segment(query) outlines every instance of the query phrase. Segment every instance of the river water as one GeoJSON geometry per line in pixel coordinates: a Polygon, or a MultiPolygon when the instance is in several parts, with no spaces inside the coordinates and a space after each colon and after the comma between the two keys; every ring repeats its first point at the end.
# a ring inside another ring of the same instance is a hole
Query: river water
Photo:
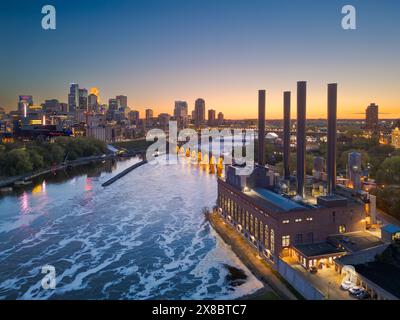
{"type": "Polygon", "coordinates": [[[109,187],[103,188],[101,184],[140,159],[131,159],[112,164],[108,162],[99,166],[88,166],[68,172],[62,172],[36,180],[32,187],[0,198],[0,299],[231,299],[255,292],[263,285],[256,279],[212,229],[202,214],[202,207],[212,208],[215,204],[217,193],[216,178],[195,165],[184,163],[173,165],[145,165],[136,169],[109,187]],[[247,280],[239,286],[232,286],[227,279],[228,271],[226,264],[241,269],[247,274],[247,280]],[[41,273],[44,265],[54,266],[56,274],[56,289],[43,289],[42,280],[45,275],[41,273]]]}

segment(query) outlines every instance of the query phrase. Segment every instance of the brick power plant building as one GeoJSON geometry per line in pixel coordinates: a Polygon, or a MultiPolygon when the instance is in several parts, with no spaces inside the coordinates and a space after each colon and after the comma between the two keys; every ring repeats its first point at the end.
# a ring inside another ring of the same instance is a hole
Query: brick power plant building
{"type": "Polygon", "coordinates": [[[313,267],[323,259],[330,262],[346,253],[344,247],[328,241],[330,238],[339,239],[346,234],[366,230],[366,216],[365,203],[352,190],[336,185],[336,158],[337,84],[328,84],[328,148],[326,166],[327,181],[319,181],[314,177],[307,177],[305,166],[306,140],[306,82],[297,82],[297,166],[295,175],[289,172],[290,120],[290,92],[284,92],[284,173],[282,177],[274,171],[273,167],[266,164],[265,157],[265,90],[259,90],[258,149],[258,161],[252,174],[248,176],[240,176],[236,174],[237,165],[226,166],[225,176],[218,179],[218,209],[221,215],[257,248],[262,257],[274,266],[279,258],[294,255],[305,268],[313,267]]]}

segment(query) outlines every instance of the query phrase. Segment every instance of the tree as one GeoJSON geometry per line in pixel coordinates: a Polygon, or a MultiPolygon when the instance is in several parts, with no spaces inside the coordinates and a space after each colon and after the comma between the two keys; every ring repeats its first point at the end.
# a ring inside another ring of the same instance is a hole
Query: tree
{"type": "Polygon", "coordinates": [[[2,166],[2,170],[4,174],[8,176],[19,175],[27,173],[33,170],[33,166],[28,152],[22,148],[14,149],[7,153],[3,160],[2,166]]]}
{"type": "Polygon", "coordinates": [[[28,152],[30,161],[32,166],[35,171],[44,167],[44,161],[43,157],[40,153],[40,149],[34,148],[36,149],[30,149],[26,152],[28,152]]]}
{"type": "Polygon", "coordinates": [[[376,174],[376,179],[377,183],[382,184],[396,185],[400,185],[400,156],[396,156],[385,159],[379,168],[376,174]]]}
{"type": "Polygon", "coordinates": [[[349,150],[339,154],[339,158],[337,162],[338,171],[339,170],[346,170],[348,165],[348,157],[349,153],[356,152],[361,154],[361,164],[363,169],[367,168],[368,163],[370,162],[370,158],[368,153],[366,151],[362,150],[349,150]]]}
{"type": "Polygon", "coordinates": [[[36,170],[42,169],[62,162],[68,152],[68,160],[74,160],[80,157],[85,157],[99,155],[103,154],[107,152],[106,143],[92,138],[83,137],[79,138],[63,137],[59,137],[52,142],[45,141],[44,139],[37,139],[34,141],[25,142],[21,141],[5,144],[0,144],[0,176],[10,176],[24,174],[36,170]]]}
{"type": "MultiPolygon", "coordinates": [[[[315,156],[312,154],[306,154],[305,160],[306,164],[306,173],[310,175],[312,174],[313,166],[313,164],[315,156]]],[[[297,167],[297,158],[296,153],[291,153],[289,159],[289,168],[290,172],[292,172],[296,171],[297,167]]],[[[276,168],[278,172],[282,175],[283,175],[283,162],[280,162],[276,164],[276,168]]]]}

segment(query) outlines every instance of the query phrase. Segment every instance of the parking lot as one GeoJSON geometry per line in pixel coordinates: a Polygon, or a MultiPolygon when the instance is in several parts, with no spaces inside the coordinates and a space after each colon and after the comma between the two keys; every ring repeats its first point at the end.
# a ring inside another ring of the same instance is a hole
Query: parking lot
{"type": "Polygon", "coordinates": [[[327,299],[332,300],[355,300],[356,298],[350,295],[349,292],[344,290],[340,288],[343,278],[343,276],[337,273],[333,267],[327,268],[318,269],[318,272],[316,274],[312,274],[299,264],[294,259],[290,259],[285,258],[285,262],[289,263],[291,267],[299,272],[316,288],[322,293],[324,294],[327,299]]]}

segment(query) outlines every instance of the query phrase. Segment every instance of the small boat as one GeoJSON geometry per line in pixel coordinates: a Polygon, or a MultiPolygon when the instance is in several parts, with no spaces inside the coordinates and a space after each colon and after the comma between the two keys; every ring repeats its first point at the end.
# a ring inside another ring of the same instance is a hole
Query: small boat
{"type": "Polygon", "coordinates": [[[0,188],[0,193],[5,193],[14,191],[13,190],[13,188],[11,187],[4,187],[0,188]]]}
{"type": "Polygon", "coordinates": [[[13,184],[16,186],[24,186],[32,184],[32,181],[26,180],[19,180],[21,181],[17,181],[13,184]]]}

